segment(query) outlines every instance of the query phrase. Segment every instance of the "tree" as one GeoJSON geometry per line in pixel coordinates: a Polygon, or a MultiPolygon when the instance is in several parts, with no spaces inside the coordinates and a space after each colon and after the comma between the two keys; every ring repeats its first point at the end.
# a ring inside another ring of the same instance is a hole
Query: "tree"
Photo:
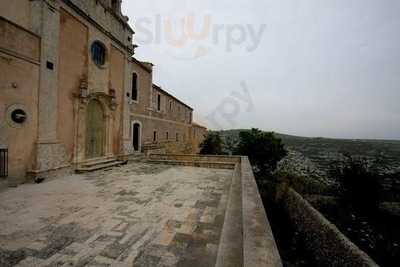
{"type": "Polygon", "coordinates": [[[253,129],[250,131],[244,131],[240,132],[239,137],[239,143],[235,151],[235,155],[243,155],[248,156],[251,163],[255,168],[255,172],[262,174],[269,174],[276,169],[278,162],[287,155],[287,151],[285,149],[281,139],[275,137],[274,133],[270,132],[264,132],[258,129],[253,129]]]}
{"type": "Polygon", "coordinates": [[[222,140],[218,132],[209,132],[204,140],[200,145],[201,151],[200,149],[200,154],[213,155],[218,155],[222,154],[222,150],[223,144],[222,140]]]}

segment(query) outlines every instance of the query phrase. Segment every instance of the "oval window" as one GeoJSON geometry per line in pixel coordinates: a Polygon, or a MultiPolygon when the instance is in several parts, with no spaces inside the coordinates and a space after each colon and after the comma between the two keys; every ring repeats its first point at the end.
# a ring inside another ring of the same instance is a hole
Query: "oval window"
{"type": "Polygon", "coordinates": [[[15,109],[11,114],[11,118],[13,122],[20,124],[24,123],[26,121],[27,115],[25,111],[21,109],[15,109]]]}
{"type": "Polygon", "coordinates": [[[102,66],[105,64],[106,54],[106,49],[104,44],[99,41],[94,41],[91,47],[91,49],[92,59],[96,65],[101,66],[102,66]]]}

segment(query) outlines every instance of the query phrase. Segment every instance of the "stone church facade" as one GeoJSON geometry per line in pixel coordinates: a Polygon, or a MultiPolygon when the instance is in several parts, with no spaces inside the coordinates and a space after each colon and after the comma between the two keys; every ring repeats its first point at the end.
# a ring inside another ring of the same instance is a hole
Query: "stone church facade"
{"type": "Polygon", "coordinates": [[[206,129],[192,122],[193,109],[152,82],[153,65],[133,58],[135,47],[132,43],[134,32],[128,24],[128,18],[121,14],[121,0],[18,0],[8,1],[0,0],[0,147],[8,148],[8,177],[17,183],[22,182],[28,177],[37,177],[79,168],[90,162],[111,162],[125,159],[132,154],[153,151],[167,153],[197,153],[199,144],[206,133],[206,129]]]}

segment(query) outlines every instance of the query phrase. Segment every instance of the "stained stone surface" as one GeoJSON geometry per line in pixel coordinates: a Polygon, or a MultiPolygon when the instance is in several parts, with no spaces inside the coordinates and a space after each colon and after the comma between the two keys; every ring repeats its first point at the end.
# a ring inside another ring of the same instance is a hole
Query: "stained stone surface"
{"type": "Polygon", "coordinates": [[[214,266],[220,238],[232,175],[232,170],[222,170],[134,163],[124,166],[82,175],[74,175],[47,181],[41,184],[27,184],[0,192],[0,266],[190,266],[214,266]]]}

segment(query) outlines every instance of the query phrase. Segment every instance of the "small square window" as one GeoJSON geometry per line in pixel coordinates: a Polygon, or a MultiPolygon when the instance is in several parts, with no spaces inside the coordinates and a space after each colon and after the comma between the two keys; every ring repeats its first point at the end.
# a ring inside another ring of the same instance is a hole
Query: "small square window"
{"type": "Polygon", "coordinates": [[[47,61],[46,64],[47,69],[53,70],[54,68],[54,63],[50,62],[51,61],[47,61]]]}

